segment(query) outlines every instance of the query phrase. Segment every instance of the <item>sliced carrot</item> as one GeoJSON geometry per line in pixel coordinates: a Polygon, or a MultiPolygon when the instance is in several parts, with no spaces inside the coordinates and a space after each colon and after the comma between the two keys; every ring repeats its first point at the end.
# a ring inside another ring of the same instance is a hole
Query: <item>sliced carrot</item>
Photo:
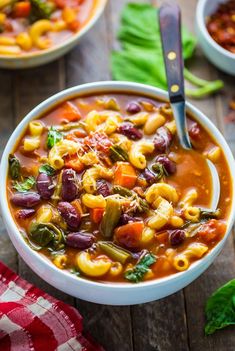
{"type": "Polygon", "coordinates": [[[70,29],[72,31],[76,32],[80,27],[80,22],[77,20],[75,20],[67,24],[69,30],[70,29]]]}
{"type": "Polygon", "coordinates": [[[144,223],[140,221],[137,222],[129,223],[120,227],[116,228],[115,233],[115,237],[118,242],[122,245],[123,245],[127,248],[138,248],[140,245],[141,238],[144,227],[144,223]]]}
{"type": "Polygon", "coordinates": [[[95,209],[90,209],[90,217],[92,221],[92,222],[97,224],[100,223],[103,217],[104,212],[104,208],[93,208],[95,209]]]}
{"type": "Polygon", "coordinates": [[[78,159],[77,155],[73,155],[75,156],[71,156],[65,160],[65,167],[67,168],[71,168],[77,172],[78,173],[82,172],[84,170],[84,166],[82,162],[78,159]]]}
{"type": "Polygon", "coordinates": [[[126,162],[118,162],[115,170],[114,179],[114,184],[122,186],[130,189],[134,187],[136,182],[137,178],[136,172],[134,168],[130,163],[126,162]]]}
{"type": "Polygon", "coordinates": [[[62,117],[67,120],[71,122],[79,120],[81,117],[80,113],[76,105],[69,101],[66,101],[62,106],[62,117]]]}
{"type": "Polygon", "coordinates": [[[159,243],[162,244],[167,244],[169,240],[169,235],[167,231],[156,235],[156,237],[159,243]]]}
{"type": "Polygon", "coordinates": [[[83,214],[83,210],[80,202],[78,199],[75,200],[70,203],[75,207],[76,211],[82,215],[83,214]]]}
{"type": "Polygon", "coordinates": [[[13,10],[13,16],[17,18],[23,17],[28,17],[30,13],[31,9],[31,5],[29,1],[22,1],[15,4],[13,10]]]}

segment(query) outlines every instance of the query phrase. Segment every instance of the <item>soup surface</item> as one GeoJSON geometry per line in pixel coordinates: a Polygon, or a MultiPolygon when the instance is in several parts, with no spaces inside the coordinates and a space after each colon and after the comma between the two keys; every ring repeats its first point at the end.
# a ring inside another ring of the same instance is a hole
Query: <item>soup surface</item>
{"type": "Polygon", "coordinates": [[[179,145],[175,124],[170,106],[166,103],[139,96],[108,93],[104,95],[79,97],[62,103],[37,120],[32,121],[9,157],[9,174],[7,190],[11,212],[21,233],[32,248],[47,256],[58,268],[68,270],[73,274],[105,282],[139,282],[166,276],[188,269],[191,264],[205,255],[220,241],[226,230],[226,221],[230,212],[231,202],[231,178],[222,150],[205,130],[188,115],[188,128],[194,150],[185,150],[179,145]],[[208,157],[215,165],[219,173],[221,184],[221,195],[218,208],[215,212],[209,210],[212,196],[212,182],[206,159],[208,157]]]}
{"type": "Polygon", "coordinates": [[[24,54],[48,49],[62,43],[70,38],[76,33],[83,28],[95,10],[96,0],[23,0],[19,1],[3,0],[0,3],[0,55],[9,55],[16,56],[24,54]]]}

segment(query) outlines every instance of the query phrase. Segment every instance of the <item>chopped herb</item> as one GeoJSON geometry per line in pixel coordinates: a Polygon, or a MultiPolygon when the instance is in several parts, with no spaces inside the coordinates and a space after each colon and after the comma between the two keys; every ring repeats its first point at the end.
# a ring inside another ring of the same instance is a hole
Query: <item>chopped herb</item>
{"type": "Polygon", "coordinates": [[[75,267],[70,269],[70,273],[76,275],[76,276],[80,276],[80,273],[75,267]]]}
{"type": "Polygon", "coordinates": [[[203,219],[210,219],[217,218],[219,217],[221,212],[220,209],[216,209],[215,211],[210,210],[206,210],[202,209],[204,210],[201,209],[200,214],[200,218],[203,219]]]}
{"type": "Polygon", "coordinates": [[[136,265],[135,267],[126,271],[125,276],[126,279],[131,281],[137,283],[143,280],[144,276],[148,271],[150,266],[154,263],[156,262],[156,256],[150,253],[148,253],[144,255],[136,265]]]}
{"type": "Polygon", "coordinates": [[[235,279],[233,279],[213,293],[211,297],[208,299],[205,310],[206,314],[207,323],[205,327],[205,334],[208,335],[213,334],[216,330],[221,329],[227,326],[231,325],[235,325],[235,279]]]}
{"type": "Polygon", "coordinates": [[[158,163],[154,163],[152,166],[152,169],[154,173],[155,173],[158,180],[162,178],[164,175],[168,176],[168,173],[163,165],[159,162],[156,162],[158,163]]]}
{"type": "Polygon", "coordinates": [[[40,166],[39,171],[39,173],[44,173],[50,176],[54,176],[56,172],[56,170],[48,164],[43,164],[45,165],[40,166]]]}
{"type": "Polygon", "coordinates": [[[55,9],[55,5],[53,2],[41,0],[30,0],[31,4],[30,22],[32,22],[32,23],[38,20],[39,19],[49,19],[51,15],[55,9]]]}
{"type": "Polygon", "coordinates": [[[35,178],[33,176],[29,176],[31,177],[26,178],[22,183],[16,182],[15,183],[13,187],[13,188],[19,192],[26,192],[28,191],[34,186],[35,182],[35,178]]]}
{"type": "Polygon", "coordinates": [[[110,154],[110,158],[111,158],[113,162],[120,161],[128,161],[128,155],[127,153],[121,146],[117,145],[112,145],[109,150],[110,154]]]}
{"type": "Polygon", "coordinates": [[[51,127],[48,133],[47,142],[47,147],[50,149],[51,148],[63,138],[61,137],[63,137],[61,133],[53,127],[51,127]]]}
{"type": "Polygon", "coordinates": [[[18,179],[20,175],[20,170],[21,168],[19,160],[13,155],[11,154],[10,153],[8,161],[9,163],[9,169],[10,175],[12,179],[18,179]]]}

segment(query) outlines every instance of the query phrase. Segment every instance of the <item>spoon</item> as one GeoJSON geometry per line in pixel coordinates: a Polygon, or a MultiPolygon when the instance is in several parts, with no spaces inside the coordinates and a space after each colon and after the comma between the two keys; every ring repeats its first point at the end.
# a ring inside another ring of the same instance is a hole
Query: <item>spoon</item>
{"type": "MultiPolygon", "coordinates": [[[[159,14],[159,19],[161,36],[165,65],[165,67],[168,85],[168,89],[170,102],[176,124],[177,132],[180,144],[183,148],[188,150],[192,149],[192,145],[189,136],[187,127],[185,105],[184,78],[183,73],[184,67],[184,63],[182,55],[181,26],[181,15],[180,8],[175,4],[164,4],[160,7],[159,14]]],[[[211,211],[215,211],[217,208],[220,196],[220,182],[217,170],[214,164],[210,160],[206,159],[211,174],[213,194],[210,206],[211,211]]]]}

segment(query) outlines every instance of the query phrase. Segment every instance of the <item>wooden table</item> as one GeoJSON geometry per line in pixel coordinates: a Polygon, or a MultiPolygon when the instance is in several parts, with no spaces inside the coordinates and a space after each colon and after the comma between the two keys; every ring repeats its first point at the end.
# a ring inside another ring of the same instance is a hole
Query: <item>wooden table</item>
{"type": "MultiPolygon", "coordinates": [[[[231,328],[221,331],[210,337],[205,337],[203,332],[204,320],[204,307],[207,297],[220,285],[235,277],[235,258],[232,234],[223,251],[212,266],[198,279],[185,289],[171,296],[156,302],[128,307],[115,307],[98,305],[78,300],[55,289],[48,285],[32,272],[18,255],[11,243],[2,224],[0,228],[0,258],[9,266],[24,278],[56,297],[77,307],[84,317],[85,328],[109,351],[184,351],[188,350],[197,351],[235,351],[235,329],[231,328]]],[[[22,71],[12,71],[0,70],[0,146],[2,150],[15,126],[30,110],[40,102],[62,89],[83,83],[110,79],[109,64],[109,54],[112,49],[117,47],[115,37],[119,22],[120,12],[127,0],[110,0],[102,17],[92,30],[83,38],[78,46],[66,56],[57,61],[43,67],[22,71]]],[[[224,117],[227,111],[228,102],[235,92],[234,79],[217,71],[202,55],[199,49],[196,56],[190,64],[190,69],[203,78],[214,79],[219,77],[225,81],[225,90],[220,94],[202,101],[194,101],[195,105],[199,107],[220,129],[230,144],[231,148],[235,151],[235,124],[224,124],[224,117]]],[[[193,32],[196,0],[179,0],[183,13],[183,21],[193,32]]]]}

